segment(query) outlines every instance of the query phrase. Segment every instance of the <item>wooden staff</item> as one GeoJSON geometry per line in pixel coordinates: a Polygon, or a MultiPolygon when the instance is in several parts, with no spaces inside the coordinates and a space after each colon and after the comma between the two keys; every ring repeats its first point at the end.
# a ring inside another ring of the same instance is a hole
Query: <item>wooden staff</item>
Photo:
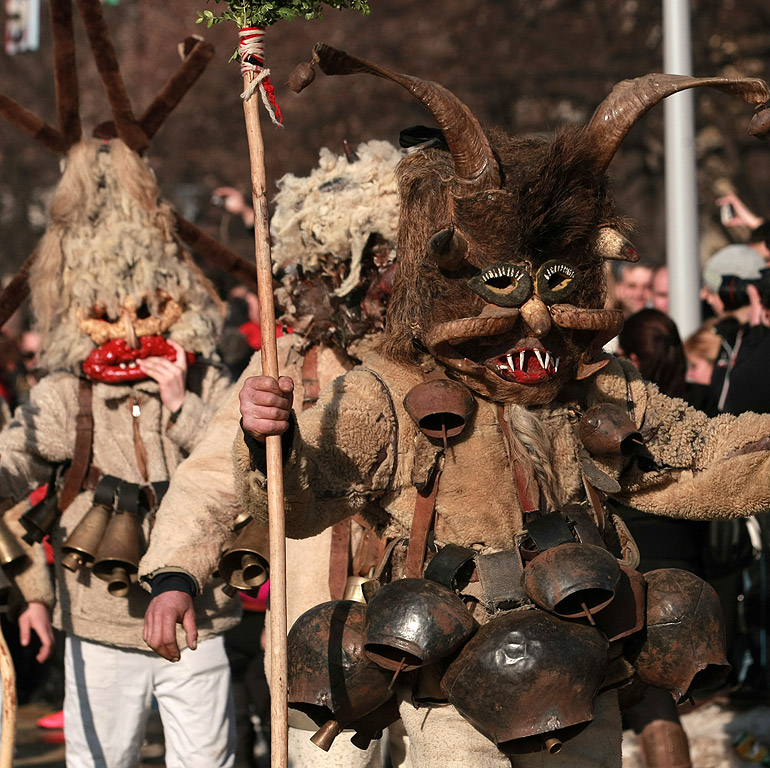
{"type": "MultiPolygon", "coordinates": [[[[267,479],[270,551],[271,723],[271,765],[275,768],[288,768],[288,689],[285,524],[283,499],[282,449],[281,435],[266,437],[267,479]]],[[[249,150],[253,203],[255,219],[255,254],[262,335],[261,356],[263,374],[278,379],[279,375],[276,342],[272,270],[263,142],[259,116],[259,91],[243,102],[249,150]]],[[[244,87],[247,91],[256,76],[252,71],[244,74],[244,87]]]]}
{"type": "Polygon", "coordinates": [[[0,628],[0,676],[2,680],[2,735],[0,739],[0,768],[12,768],[15,742],[17,701],[16,690],[16,678],[14,664],[7,643],[0,628]]]}

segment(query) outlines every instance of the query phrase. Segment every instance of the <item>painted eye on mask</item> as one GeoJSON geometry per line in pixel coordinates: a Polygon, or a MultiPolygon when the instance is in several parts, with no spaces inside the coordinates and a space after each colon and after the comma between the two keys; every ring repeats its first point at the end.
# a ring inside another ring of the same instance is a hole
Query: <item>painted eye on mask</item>
{"type": "Polygon", "coordinates": [[[539,297],[547,304],[562,303],[575,293],[579,280],[580,274],[574,267],[557,260],[552,260],[543,264],[539,269],[536,276],[536,290],[539,297]]]}
{"type": "Polygon", "coordinates": [[[486,301],[504,307],[515,307],[520,306],[530,297],[532,290],[532,278],[523,266],[508,264],[498,264],[486,268],[469,281],[469,287],[486,301]]]}

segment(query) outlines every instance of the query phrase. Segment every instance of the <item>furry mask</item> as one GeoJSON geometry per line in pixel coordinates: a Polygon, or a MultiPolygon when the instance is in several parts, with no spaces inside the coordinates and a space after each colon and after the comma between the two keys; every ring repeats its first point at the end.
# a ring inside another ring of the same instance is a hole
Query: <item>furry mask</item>
{"type": "Polygon", "coordinates": [[[327,149],[321,149],[319,165],[306,178],[288,174],[279,180],[271,229],[274,244],[272,253],[281,284],[276,294],[278,304],[285,309],[280,321],[305,334],[311,342],[336,343],[344,348],[367,333],[382,329],[386,305],[391,291],[398,217],[398,193],[394,169],[404,154],[386,141],[369,141],[340,156],[327,149]]]}
{"type": "Polygon", "coordinates": [[[223,319],[222,302],[175,237],[173,211],[161,199],[155,177],[147,164],[120,139],[105,140],[91,139],[74,144],[67,155],[65,168],[51,205],[50,222],[30,274],[31,302],[42,337],[42,364],[50,370],[68,369],[76,372],[98,347],[118,365],[123,362],[121,380],[143,378],[133,361],[150,354],[167,354],[167,349],[141,342],[151,337],[173,339],[190,352],[208,356],[213,353],[223,319]]]}
{"type": "Polygon", "coordinates": [[[481,394],[499,401],[530,405],[550,402],[569,381],[594,374],[607,360],[595,358],[600,347],[623,327],[620,311],[602,309],[606,287],[603,266],[604,259],[638,260],[638,255],[624,238],[625,222],[615,214],[605,172],[621,140],[644,113],[663,98],[682,89],[706,85],[725,91],[764,108],[753,118],[753,133],[767,133],[770,93],[765,82],[756,79],[702,78],[656,74],[619,83],[597,110],[587,127],[564,129],[551,139],[516,138],[501,132],[485,132],[468,108],[439,84],[397,73],[319,43],[314,50],[313,61],[328,75],[367,73],[398,83],[421,101],[431,112],[443,133],[448,153],[430,149],[415,152],[400,163],[398,174],[401,208],[398,242],[399,261],[381,350],[392,359],[415,366],[426,350],[456,377],[481,394]]]}

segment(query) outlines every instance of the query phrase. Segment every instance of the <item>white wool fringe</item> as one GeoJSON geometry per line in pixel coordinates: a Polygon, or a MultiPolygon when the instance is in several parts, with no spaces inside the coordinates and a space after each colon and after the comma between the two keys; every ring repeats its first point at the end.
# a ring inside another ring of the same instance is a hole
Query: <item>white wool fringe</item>
{"type": "Polygon", "coordinates": [[[394,170],[404,153],[386,141],[369,141],[356,147],[357,161],[349,163],[345,155],[338,155],[325,148],[321,150],[319,166],[304,178],[288,174],[278,181],[279,191],[275,197],[271,229],[274,244],[272,251],[277,270],[290,263],[300,263],[306,272],[316,272],[328,266],[350,263],[346,277],[335,293],[340,296],[346,295],[359,284],[362,253],[371,234],[377,232],[390,242],[395,242],[398,225],[398,193],[394,170]]]}
{"type": "Polygon", "coordinates": [[[96,306],[109,318],[116,319],[121,305],[129,295],[138,307],[145,301],[152,312],[159,311],[159,289],[182,305],[184,312],[167,334],[189,351],[212,355],[222,323],[222,313],[210,287],[175,238],[171,207],[160,201],[157,184],[150,168],[120,140],[111,140],[108,151],[100,140],[82,140],[69,151],[66,168],[51,203],[50,224],[41,242],[37,258],[30,273],[31,300],[38,328],[42,335],[42,364],[50,370],[76,370],[95,345],[77,324],[78,308],[88,317],[96,306]]]}
{"type": "Polygon", "coordinates": [[[513,440],[512,449],[518,458],[529,463],[549,512],[559,509],[558,481],[553,469],[552,444],[542,424],[533,413],[523,406],[515,404],[506,404],[505,409],[505,418],[509,425],[513,440]]]}

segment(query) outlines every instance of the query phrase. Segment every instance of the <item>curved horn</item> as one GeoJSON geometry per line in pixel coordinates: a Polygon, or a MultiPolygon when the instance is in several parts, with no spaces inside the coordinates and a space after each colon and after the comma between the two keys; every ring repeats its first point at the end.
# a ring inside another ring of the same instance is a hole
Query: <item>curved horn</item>
{"type": "Polygon", "coordinates": [[[314,48],[314,58],[319,64],[323,72],[328,75],[366,73],[388,79],[400,85],[421,101],[432,114],[444,134],[452,156],[457,180],[466,185],[471,192],[500,188],[501,183],[499,167],[487,139],[479,123],[467,107],[449,91],[437,83],[394,72],[362,60],[319,42],[314,48]]]}
{"type": "MultiPolygon", "coordinates": [[[[602,174],[607,168],[621,142],[636,122],[652,107],[664,98],[683,90],[705,86],[728,92],[748,103],[763,107],[770,99],[770,91],[765,81],[757,78],[696,78],[688,76],[652,73],[637,79],[620,81],[596,110],[586,130],[596,144],[596,171],[602,174]]],[[[760,112],[752,123],[751,132],[755,135],[761,134],[762,130],[756,130],[760,112]]]]}
{"type": "Polygon", "coordinates": [[[464,237],[452,227],[435,234],[428,242],[427,251],[428,256],[443,270],[452,271],[457,270],[464,260],[468,250],[468,244],[464,237]]]}

